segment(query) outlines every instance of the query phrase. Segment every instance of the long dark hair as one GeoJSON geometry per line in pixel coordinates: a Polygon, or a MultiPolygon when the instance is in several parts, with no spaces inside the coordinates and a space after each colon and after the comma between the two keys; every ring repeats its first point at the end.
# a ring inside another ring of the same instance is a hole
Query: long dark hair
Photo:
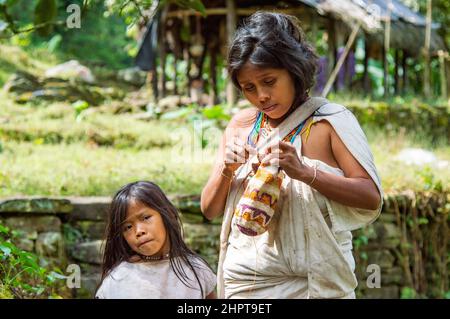
{"type": "Polygon", "coordinates": [[[188,287],[193,288],[188,282],[191,280],[184,270],[182,263],[183,262],[192,270],[199,286],[202,296],[205,297],[204,292],[195,268],[199,267],[193,260],[198,260],[209,267],[208,263],[204,259],[189,248],[185,243],[183,239],[182,224],[177,208],[173,205],[160,188],[159,186],[152,182],[146,181],[138,181],[123,186],[115,195],[110,205],[108,222],[106,230],[106,239],[103,257],[102,272],[101,280],[98,289],[103,281],[110,272],[123,261],[128,261],[132,256],[137,254],[129,246],[124,237],[122,227],[127,215],[128,208],[131,201],[137,201],[160,213],[162,220],[170,241],[170,264],[177,277],[188,287]]]}
{"type": "Polygon", "coordinates": [[[310,44],[306,42],[304,34],[296,17],[284,14],[258,11],[246,19],[241,27],[237,30],[228,52],[228,72],[235,86],[241,91],[241,88],[237,80],[237,75],[240,69],[248,62],[263,68],[271,68],[286,69],[290,74],[294,82],[296,95],[293,104],[290,108],[295,108],[307,100],[310,88],[314,85],[316,72],[318,68],[318,57],[310,44]]]}

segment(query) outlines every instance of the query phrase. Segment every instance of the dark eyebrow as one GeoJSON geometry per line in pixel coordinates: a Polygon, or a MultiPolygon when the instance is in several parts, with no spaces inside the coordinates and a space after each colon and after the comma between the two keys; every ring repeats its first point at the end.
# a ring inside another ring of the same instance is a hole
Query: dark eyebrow
{"type": "Polygon", "coordinates": [[[258,78],[262,78],[268,76],[274,76],[272,73],[272,71],[267,71],[269,72],[266,72],[259,76],[258,78]]]}
{"type": "MultiPolygon", "coordinates": [[[[269,76],[276,76],[271,72],[273,71],[269,71],[264,73],[259,76],[258,75],[258,79],[259,79],[269,76]]],[[[239,83],[241,87],[245,85],[249,82],[251,82],[251,80],[248,81],[238,82],[239,83]]]]}
{"type": "MultiPolygon", "coordinates": [[[[137,217],[138,218],[142,217],[144,214],[148,214],[152,212],[142,211],[138,213],[133,215],[134,216],[131,216],[131,219],[133,219],[137,217]]],[[[131,221],[129,221],[130,218],[128,218],[124,220],[122,224],[123,225],[131,221]]]]}

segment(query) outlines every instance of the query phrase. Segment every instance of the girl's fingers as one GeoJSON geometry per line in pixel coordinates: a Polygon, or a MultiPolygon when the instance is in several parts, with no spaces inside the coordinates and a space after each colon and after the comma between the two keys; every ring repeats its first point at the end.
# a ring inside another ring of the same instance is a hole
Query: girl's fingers
{"type": "Polygon", "coordinates": [[[295,148],[291,143],[280,141],[279,146],[279,147],[283,152],[295,150],[295,148]]]}
{"type": "Polygon", "coordinates": [[[251,155],[257,154],[257,150],[253,147],[250,145],[246,143],[244,146],[246,151],[251,155]]]}
{"type": "Polygon", "coordinates": [[[230,148],[228,148],[225,153],[225,162],[230,163],[245,163],[246,159],[246,157],[236,153],[230,148]]]}
{"type": "Polygon", "coordinates": [[[276,153],[272,153],[265,155],[261,162],[261,165],[265,166],[270,165],[272,160],[276,159],[279,160],[281,156],[281,153],[277,152],[276,153]]]}

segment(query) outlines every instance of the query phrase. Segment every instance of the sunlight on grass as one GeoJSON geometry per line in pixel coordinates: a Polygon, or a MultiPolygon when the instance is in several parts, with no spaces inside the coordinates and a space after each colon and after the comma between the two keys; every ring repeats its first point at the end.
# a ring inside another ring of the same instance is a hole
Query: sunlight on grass
{"type": "Polygon", "coordinates": [[[176,158],[177,154],[171,149],[153,149],[145,151],[132,152],[110,148],[94,148],[79,144],[65,145],[37,145],[30,143],[11,143],[5,142],[3,146],[3,151],[0,155],[0,166],[2,170],[0,174],[0,197],[20,194],[29,195],[110,195],[125,183],[138,180],[151,180],[157,183],[166,191],[170,193],[199,194],[207,179],[211,168],[210,160],[213,156],[212,152],[205,151],[203,163],[189,161],[182,163],[178,162],[176,158]]]}

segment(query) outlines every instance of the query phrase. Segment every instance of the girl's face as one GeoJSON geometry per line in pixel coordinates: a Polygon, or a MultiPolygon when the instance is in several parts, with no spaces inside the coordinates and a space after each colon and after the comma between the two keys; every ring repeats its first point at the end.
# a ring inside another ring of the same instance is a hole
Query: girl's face
{"type": "Polygon", "coordinates": [[[284,69],[266,68],[260,68],[248,62],[238,71],[237,78],[244,95],[249,102],[255,106],[261,111],[265,113],[272,119],[281,119],[287,114],[293,103],[295,98],[295,87],[291,76],[288,71],[284,69]]]}
{"type": "Polygon", "coordinates": [[[138,201],[132,200],[129,205],[126,218],[123,224],[123,236],[132,250],[139,254],[147,256],[161,256],[169,252],[170,244],[161,214],[138,201]]]}

